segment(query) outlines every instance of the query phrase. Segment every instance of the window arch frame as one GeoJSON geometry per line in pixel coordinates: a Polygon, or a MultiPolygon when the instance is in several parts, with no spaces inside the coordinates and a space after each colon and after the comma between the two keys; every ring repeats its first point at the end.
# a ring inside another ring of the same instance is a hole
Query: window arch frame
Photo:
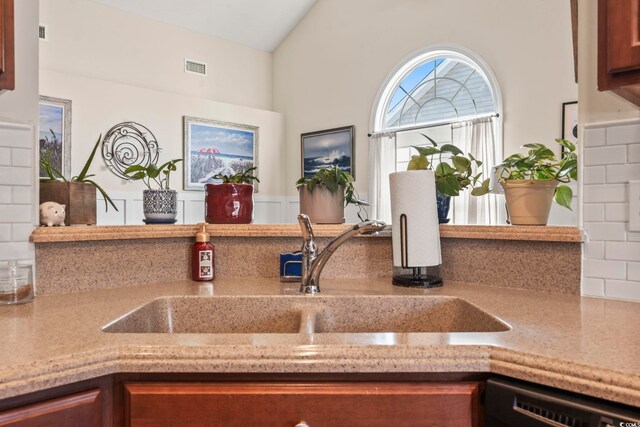
{"type": "MultiPolygon", "coordinates": [[[[389,131],[399,131],[406,129],[432,125],[436,122],[391,127],[387,127],[385,121],[387,108],[396,90],[404,80],[413,70],[429,61],[441,57],[445,57],[459,61],[479,71],[488,83],[493,97],[495,112],[500,117],[497,138],[503,145],[502,134],[503,112],[501,91],[496,77],[489,65],[481,56],[469,49],[461,46],[450,44],[433,44],[413,52],[402,59],[387,76],[378,91],[372,109],[370,121],[370,127],[373,133],[383,133],[389,131]]],[[[459,117],[453,121],[469,119],[475,116],[459,117]]]]}

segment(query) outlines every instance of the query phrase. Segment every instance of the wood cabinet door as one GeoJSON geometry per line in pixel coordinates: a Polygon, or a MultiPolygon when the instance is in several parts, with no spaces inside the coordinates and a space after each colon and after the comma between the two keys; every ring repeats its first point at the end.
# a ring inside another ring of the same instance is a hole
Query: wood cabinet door
{"type": "Polygon", "coordinates": [[[202,426],[231,427],[238,426],[293,427],[298,425],[312,427],[339,427],[354,426],[379,427],[425,426],[452,427],[477,426],[479,417],[478,383],[216,383],[125,383],[125,424],[132,427],[174,427],[183,426],[198,427],[202,426]]]}
{"type": "Polygon", "coordinates": [[[621,72],[640,69],[640,19],[639,15],[640,9],[640,0],[607,0],[606,21],[607,41],[607,71],[614,74],[621,72]]]}
{"type": "Polygon", "coordinates": [[[0,412],[0,426],[25,427],[100,427],[102,423],[101,392],[98,388],[87,391],[17,408],[0,412]]]}
{"type": "Polygon", "coordinates": [[[14,46],[14,4],[13,0],[0,0],[0,90],[4,89],[13,90],[15,87],[15,69],[14,46]]]}

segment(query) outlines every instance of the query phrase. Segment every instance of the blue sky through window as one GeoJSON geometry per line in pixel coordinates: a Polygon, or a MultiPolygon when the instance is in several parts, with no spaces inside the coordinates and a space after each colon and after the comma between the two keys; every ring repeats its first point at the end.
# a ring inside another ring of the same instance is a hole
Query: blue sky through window
{"type": "Polygon", "coordinates": [[[409,93],[429,75],[438,65],[444,61],[444,58],[439,58],[425,63],[415,68],[402,82],[396,90],[390,102],[388,110],[392,109],[406,97],[406,93],[409,93]]]}

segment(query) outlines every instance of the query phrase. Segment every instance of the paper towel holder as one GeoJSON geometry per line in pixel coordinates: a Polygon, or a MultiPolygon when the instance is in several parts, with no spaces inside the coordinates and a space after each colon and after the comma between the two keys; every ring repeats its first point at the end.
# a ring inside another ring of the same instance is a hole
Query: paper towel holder
{"type": "Polygon", "coordinates": [[[402,268],[412,268],[412,274],[401,274],[393,276],[392,282],[394,286],[410,287],[431,288],[444,286],[441,278],[436,276],[427,274],[427,266],[421,266],[417,267],[413,266],[408,266],[408,237],[407,216],[404,214],[400,214],[400,234],[401,264],[402,268]],[[424,274],[421,272],[424,267],[424,274]]]}

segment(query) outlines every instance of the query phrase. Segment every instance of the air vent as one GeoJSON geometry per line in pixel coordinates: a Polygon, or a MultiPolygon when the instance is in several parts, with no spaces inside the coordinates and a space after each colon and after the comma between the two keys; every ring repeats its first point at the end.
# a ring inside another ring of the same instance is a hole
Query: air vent
{"type": "Polygon", "coordinates": [[[184,69],[186,73],[197,74],[197,75],[206,76],[207,74],[207,64],[203,62],[189,59],[185,59],[184,69]]]}
{"type": "Polygon", "coordinates": [[[534,403],[527,402],[517,397],[514,403],[514,411],[521,412],[527,414],[532,418],[536,418],[551,426],[564,427],[589,427],[590,423],[589,419],[581,419],[580,415],[565,413],[560,411],[556,411],[546,408],[544,408],[534,403]]]}
{"type": "Polygon", "coordinates": [[[45,25],[39,25],[39,39],[42,41],[48,41],[48,27],[45,25]]]}

